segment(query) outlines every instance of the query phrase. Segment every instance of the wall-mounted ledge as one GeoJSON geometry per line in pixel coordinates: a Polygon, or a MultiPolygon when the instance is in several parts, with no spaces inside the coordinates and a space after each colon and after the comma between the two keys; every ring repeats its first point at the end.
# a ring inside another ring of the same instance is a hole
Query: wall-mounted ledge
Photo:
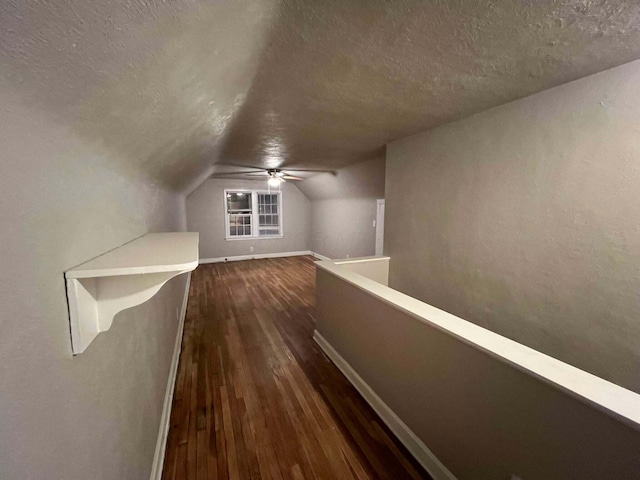
{"type": "Polygon", "coordinates": [[[65,272],[73,355],[82,353],[99,333],[109,329],[116,314],[123,310],[136,306],[146,301],[156,294],[167,281],[176,276],[194,270],[198,265],[198,248],[199,234],[187,232],[148,234],[113,250],[70,270],[65,272]]]}

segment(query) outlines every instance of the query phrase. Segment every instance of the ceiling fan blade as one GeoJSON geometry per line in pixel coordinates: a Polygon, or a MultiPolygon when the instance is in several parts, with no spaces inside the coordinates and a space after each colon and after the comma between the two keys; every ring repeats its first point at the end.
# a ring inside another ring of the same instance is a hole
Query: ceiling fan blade
{"type": "Polygon", "coordinates": [[[263,176],[268,175],[267,172],[221,172],[219,173],[214,173],[210,176],[214,177],[231,176],[245,175],[256,176],[254,175],[263,176]]]}
{"type": "Polygon", "coordinates": [[[337,171],[333,170],[323,169],[301,169],[284,167],[286,168],[282,169],[286,171],[299,172],[321,173],[329,173],[335,176],[337,171]]]}
{"type": "Polygon", "coordinates": [[[285,175],[281,177],[279,177],[285,180],[301,181],[305,180],[305,178],[297,176],[289,175],[285,175]]]}
{"type": "Polygon", "coordinates": [[[269,169],[268,168],[258,167],[245,165],[230,163],[227,163],[223,164],[215,164],[217,165],[224,166],[228,166],[244,168],[257,170],[261,170],[265,171],[269,169]]]}

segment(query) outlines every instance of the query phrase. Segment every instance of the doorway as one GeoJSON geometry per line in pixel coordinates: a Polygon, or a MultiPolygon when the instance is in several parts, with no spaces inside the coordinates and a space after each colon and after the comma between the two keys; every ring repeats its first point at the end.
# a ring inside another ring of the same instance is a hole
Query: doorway
{"type": "Polygon", "coordinates": [[[385,199],[377,199],[377,205],[376,222],[375,226],[376,230],[375,235],[375,255],[378,256],[383,255],[384,231],[385,199]]]}

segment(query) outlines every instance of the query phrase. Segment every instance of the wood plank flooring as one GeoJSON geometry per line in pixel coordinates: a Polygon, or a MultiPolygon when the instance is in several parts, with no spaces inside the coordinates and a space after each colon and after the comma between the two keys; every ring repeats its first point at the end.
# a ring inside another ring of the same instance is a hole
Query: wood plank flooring
{"type": "Polygon", "coordinates": [[[330,362],[313,342],[315,290],[315,268],[312,257],[292,257],[203,265],[193,272],[163,474],[163,480],[264,479],[415,479],[430,478],[398,442],[336,367],[330,362]]]}

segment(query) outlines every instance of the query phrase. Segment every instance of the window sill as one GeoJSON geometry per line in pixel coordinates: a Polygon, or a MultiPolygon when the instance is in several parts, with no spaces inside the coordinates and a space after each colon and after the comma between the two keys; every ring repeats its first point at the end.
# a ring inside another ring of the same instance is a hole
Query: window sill
{"type": "Polygon", "coordinates": [[[232,241],[251,240],[264,240],[277,239],[281,239],[285,236],[281,235],[271,235],[273,236],[248,237],[250,236],[244,237],[225,237],[226,242],[227,241],[232,241]]]}

